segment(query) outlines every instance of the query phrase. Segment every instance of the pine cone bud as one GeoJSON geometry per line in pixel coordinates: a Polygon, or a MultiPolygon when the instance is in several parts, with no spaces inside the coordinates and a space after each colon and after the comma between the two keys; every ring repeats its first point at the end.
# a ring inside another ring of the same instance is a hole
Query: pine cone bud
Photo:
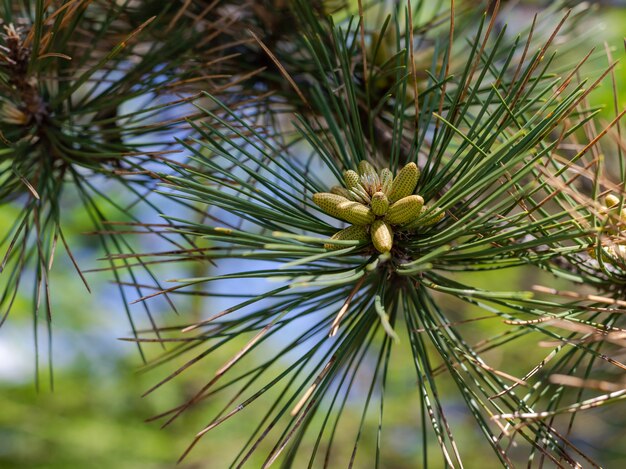
{"type": "Polygon", "coordinates": [[[337,205],[337,209],[339,212],[339,218],[356,225],[367,225],[373,222],[375,218],[374,214],[370,208],[360,203],[351,201],[346,201],[337,205]]]}
{"type": "Polygon", "coordinates": [[[350,189],[355,187],[360,186],[360,178],[359,174],[352,170],[348,170],[344,172],[344,181],[346,188],[350,189]]]}
{"type": "Polygon", "coordinates": [[[377,251],[381,253],[389,252],[391,250],[393,243],[393,232],[391,227],[385,222],[381,220],[377,220],[372,223],[371,228],[371,236],[372,242],[377,251]]]}
{"type": "Polygon", "coordinates": [[[412,194],[416,186],[420,175],[420,171],[415,163],[409,163],[401,170],[393,181],[390,193],[387,195],[391,204],[412,194]]]}
{"type": "Polygon", "coordinates": [[[612,208],[618,205],[620,201],[620,199],[616,196],[612,194],[608,194],[605,198],[605,204],[607,208],[612,208]]]}
{"type": "Polygon", "coordinates": [[[384,218],[387,223],[394,225],[401,225],[409,223],[416,219],[419,215],[424,203],[423,198],[417,195],[413,195],[403,198],[391,205],[384,218]]]}
{"type": "Polygon", "coordinates": [[[389,206],[389,202],[386,195],[382,192],[375,192],[371,198],[371,204],[372,212],[377,216],[381,216],[385,214],[388,210],[389,206]]]}
{"type": "Polygon", "coordinates": [[[329,193],[315,193],[312,198],[313,202],[324,212],[336,218],[343,219],[342,215],[343,211],[338,208],[338,206],[343,203],[350,203],[351,201],[347,198],[340,195],[329,193]]]}

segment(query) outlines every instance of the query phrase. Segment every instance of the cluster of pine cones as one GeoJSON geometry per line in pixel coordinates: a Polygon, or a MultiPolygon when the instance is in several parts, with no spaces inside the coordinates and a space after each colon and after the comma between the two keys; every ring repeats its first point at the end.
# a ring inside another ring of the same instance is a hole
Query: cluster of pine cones
{"type": "MultiPolygon", "coordinates": [[[[344,187],[334,186],[329,193],[317,193],[313,195],[313,201],[322,211],[338,219],[351,223],[351,226],[341,230],[330,238],[336,240],[346,240],[371,241],[377,251],[383,253],[390,252],[393,246],[394,230],[412,230],[437,223],[445,216],[442,210],[432,210],[425,206],[422,196],[413,194],[421,172],[415,163],[408,163],[394,178],[392,172],[387,168],[377,172],[373,166],[365,160],[358,165],[358,171],[348,170],[344,172],[344,187]]],[[[329,249],[341,248],[336,244],[328,243],[324,246],[329,249]]]]}

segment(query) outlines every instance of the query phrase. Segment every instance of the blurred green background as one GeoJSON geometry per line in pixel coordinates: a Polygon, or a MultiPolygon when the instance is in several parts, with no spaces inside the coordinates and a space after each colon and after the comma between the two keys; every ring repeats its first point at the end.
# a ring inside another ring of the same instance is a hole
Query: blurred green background
{"type": "MultiPolygon", "coordinates": [[[[203,404],[170,427],[160,430],[158,423],[144,423],[145,419],[177,405],[206,382],[230,355],[226,349],[207,358],[184,375],[143,399],[140,395],[165,376],[171,366],[143,372],[135,344],[117,340],[131,335],[121,302],[106,273],[88,274],[93,294],[88,294],[67,258],[62,256],[56,260],[53,279],[55,285],[53,331],[54,390],[50,384],[46,329],[39,328],[40,343],[39,372],[35,370],[34,334],[28,295],[30,288],[24,288],[12,315],[0,330],[0,468],[151,468],[172,467],[195,433],[202,428],[226,402],[220,397],[203,404]],[[34,377],[39,377],[39,392],[34,377]]],[[[411,361],[393,360],[386,403],[384,468],[415,468],[421,451],[417,412],[410,398],[416,376],[411,361]]],[[[608,467],[626,467],[626,439],[622,425],[626,419],[623,409],[608,408],[580,414],[574,441],[608,467]]],[[[248,436],[251,425],[264,413],[261,406],[252,406],[205,438],[181,467],[225,468],[248,436]]],[[[468,467],[500,467],[474,425],[473,420],[451,386],[443,387],[444,401],[468,467]]],[[[522,376],[547,353],[530,336],[526,342],[517,342],[488,354],[492,367],[502,365],[511,375],[522,376]]],[[[102,255],[94,238],[81,234],[90,227],[86,214],[77,209],[65,221],[65,226],[74,228],[69,239],[83,269],[104,267],[94,259],[102,255]]],[[[597,17],[598,34],[589,48],[606,40],[611,48],[614,59],[624,59],[623,35],[626,31],[626,10],[612,7],[597,17]]],[[[517,269],[506,273],[498,272],[471,277],[473,285],[511,285],[514,281],[521,289],[542,281],[537,272],[517,269]]],[[[485,320],[463,326],[468,341],[476,341],[499,330],[499,320],[485,320]]],[[[592,96],[593,104],[605,104],[604,120],[614,116],[612,88],[607,80],[592,96]]],[[[221,308],[208,300],[204,303],[182,302],[181,310],[187,318],[190,310],[202,316],[221,308]]],[[[448,303],[450,314],[459,319],[486,315],[464,304],[448,303]]],[[[346,430],[337,434],[339,451],[349,453],[354,443],[354,434],[346,430]]],[[[361,406],[349,404],[345,416],[347,429],[360,418],[361,406]]],[[[626,87],[626,67],[622,64],[615,70],[620,83],[620,100],[623,106],[626,87]]],[[[0,210],[0,226],[6,226],[16,214],[16,208],[4,205],[0,210]]],[[[148,327],[142,305],[133,305],[130,310],[140,327],[148,327]]],[[[163,306],[158,321],[176,325],[180,320],[163,306]]],[[[356,460],[355,467],[373,467],[366,448],[356,460]]],[[[394,353],[397,358],[409,352],[404,343],[394,353]]],[[[591,71],[596,71],[607,65],[598,61],[589,65],[591,71]]],[[[147,347],[149,357],[158,355],[158,346],[147,347]]],[[[250,467],[260,467],[262,459],[251,459],[250,467]]],[[[173,278],[172,272],[164,273],[161,278],[173,278]]],[[[70,207],[73,199],[69,193],[67,202],[70,207]]],[[[373,416],[372,428],[375,432],[376,422],[373,416]]],[[[260,450],[258,458],[267,453],[260,450]]]]}

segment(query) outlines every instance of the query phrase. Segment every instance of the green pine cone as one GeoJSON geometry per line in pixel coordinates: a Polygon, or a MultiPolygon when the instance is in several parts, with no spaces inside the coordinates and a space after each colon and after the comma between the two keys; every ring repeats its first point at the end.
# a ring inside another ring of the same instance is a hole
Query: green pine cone
{"type": "Polygon", "coordinates": [[[344,172],[344,183],[347,189],[350,189],[355,187],[360,186],[360,178],[359,174],[352,170],[348,170],[344,172]]]}
{"type": "Polygon", "coordinates": [[[401,225],[409,223],[416,219],[419,215],[424,203],[423,198],[418,195],[411,195],[401,199],[390,206],[384,218],[385,221],[393,225],[401,225]]]}
{"type": "MultiPolygon", "coordinates": [[[[330,239],[341,240],[369,240],[369,233],[366,226],[361,226],[353,225],[349,227],[341,230],[334,234],[330,239]]],[[[324,244],[324,248],[333,250],[342,249],[348,246],[341,245],[335,244],[327,243],[324,244]]]]}
{"type": "Polygon", "coordinates": [[[372,211],[376,216],[380,216],[384,215],[387,211],[389,207],[389,202],[386,195],[382,192],[375,192],[371,198],[371,205],[372,211]]]}
{"type": "Polygon", "coordinates": [[[605,198],[605,206],[608,208],[612,208],[618,205],[620,201],[620,199],[616,196],[612,194],[608,194],[605,198]]]}
{"type": "Polygon", "coordinates": [[[360,203],[352,201],[346,201],[337,205],[337,209],[339,214],[339,218],[355,225],[368,225],[374,221],[375,217],[370,207],[368,207],[360,203]]]}
{"type": "Polygon", "coordinates": [[[420,175],[420,171],[415,163],[409,163],[398,173],[392,184],[390,192],[388,196],[390,203],[393,203],[412,194],[417,184],[420,175]]]}
{"type": "MultiPolygon", "coordinates": [[[[620,198],[612,194],[608,194],[605,199],[605,204],[607,209],[615,211],[619,210],[620,202],[620,198]]],[[[626,223],[626,207],[623,207],[620,212],[619,217],[619,223],[624,224],[626,223]]]]}
{"type": "MultiPolygon", "coordinates": [[[[605,202],[604,206],[599,209],[599,213],[602,215],[608,216],[612,222],[618,223],[622,225],[626,224],[626,207],[624,207],[617,213],[619,209],[620,205],[620,198],[612,194],[607,194],[605,198],[605,202]]],[[[615,233],[616,232],[624,231],[623,226],[616,229],[609,229],[606,231],[615,233]]]]}
{"type": "Polygon", "coordinates": [[[393,231],[390,225],[385,222],[381,220],[377,220],[372,223],[371,228],[371,236],[372,242],[377,251],[381,253],[385,253],[390,251],[392,247],[393,243],[393,231]]]}
{"type": "Polygon", "coordinates": [[[315,193],[312,198],[313,202],[324,212],[336,218],[343,219],[342,215],[343,211],[338,208],[338,206],[343,203],[347,203],[351,202],[349,199],[340,195],[329,193],[315,193]]]}

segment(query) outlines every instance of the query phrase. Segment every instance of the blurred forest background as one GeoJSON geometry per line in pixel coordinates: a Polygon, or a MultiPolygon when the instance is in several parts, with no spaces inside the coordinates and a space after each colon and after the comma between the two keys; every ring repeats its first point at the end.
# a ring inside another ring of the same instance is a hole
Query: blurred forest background
{"type": "MultiPolygon", "coordinates": [[[[184,376],[145,398],[139,396],[163,376],[161,370],[140,369],[141,362],[135,344],[118,339],[130,336],[128,321],[121,302],[107,272],[97,272],[103,265],[95,260],[103,256],[94,237],[86,234],[92,227],[80,203],[72,211],[73,195],[69,190],[66,199],[66,235],[83,270],[93,269],[88,275],[93,294],[88,294],[67,257],[57,259],[52,281],[61,286],[53,297],[53,309],[58,312],[54,319],[52,358],[45,349],[40,351],[39,370],[35,370],[34,334],[27,288],[23,288],[11,318],[0,330],[0,468],[121,468],[151,468],[172,467],[196,430],[206,423],[203,412],[190,412],[175,426],[160,431],[158,424],[144,421],[163,409],[175,406],[195,387],[194,381],[203,382],[228,356],[228,350],[220,350],[184,376]],[[53,360],[54,380],[49,375],[48,359],[53,360]]],[[[615,406],[581,415],[574,440],[580,447],[611,467],[617,468],[626,466],[626,433],[621,425],[626,420],[625,407],[615,406]]],[[[387,468],[413,468],[420,450],[420,439],[411,423],[415,416],[405,400],[388,398],[385,405],[394,425],[388,427],[390,445],[386,447],[387,468]]],[[[236,452],[247,433],[239,431],[263,409],[250,408],[243,419],[233,419],[203,441],[180,467],[224,468],[219,454],[236,452]]],[[[588,48],[600,45],[605,41],[622,62],[616,70],[623,104],[626,90],[623,37],[626,32],[626,6],[612,2],[604,5],[592,17],[593,41],[588,48]]],[[[495,458],[480,459],[489,450],[462,403],[445,397],[447,411],[457,429],[466,425],[462,440],[469,467],[487,468],[495,458]]],[[[493,366],[506,362],[508,372],[523,376],[529,360],[540,360],[544,351],[538,350],[535,357],[536,344],[529,342],[527,347],[498,348],[490,358],[493,366]]],[[[527,288],[541,279],[529,278],[523,268],[505,272],[483,273],[473,284],[493,285],[504,282],[527,288]]],[[[399,389],[410,387],[415,379],[411,363],[394,364],[390,380],[398,384],[399,389]]],[[[178,307],[201,317],[205,311],[219,311],[221,306],[209,298],[202,301],[196,298],[182,303],[178,307]]],[[[607,104],[605,119],[611,119],[613,94],[608,81],[590,96],[593,104],[607,104]]],[[[19,206],[3,205],[0,210],[0,227],[7,226],[15,216],[19,206]]],[[[143,305],[130,306],[138,328],[148,327],[147,321],[141,319],[143,305]]],[[[474,327],[479,338],[490,325],[488,320],[467,327],[468,338],[474,327]]],[[[176,325],[176,317],[164,306],[159,323],[176,325]]],[[[461,319],[470,306],[459,302],[448,306],[461,319]]],[[[175,277],[165,266],[157,266],[162,278],[175,277]]],[[[145,252],[159,247],[147,245],[138,235],[137,243],[145,252]]],[[[140,219],[158,221],[157,216],[152,212],[138,215],[140,219]]],[[[521,2],[531,13],[540,7],[533,2],[521,2]]],[[[356,467],[372,467],[365,457],[356,461],[356,467]]],[[[106,193],[115,194],[114,183],[107,183],[106,193]]],[[[600,69],[607,64],[594,62],[585,66],[600,69]]],[[[354,409],[354,419],[360,418],[360,407],[354,409]]],[[[521,18],[506,18],[514,26],[521,18]]],[[[244,288],[255,289],[255,283],[250,281],[244,288]]],[[[48,333],[43,326],[37,333],[44,336],[48,333]]],[[[345,415],[351,417],[349,402],[345,415]]],[[[250,466],[259,467],[254,459],[250,466]]]]}

